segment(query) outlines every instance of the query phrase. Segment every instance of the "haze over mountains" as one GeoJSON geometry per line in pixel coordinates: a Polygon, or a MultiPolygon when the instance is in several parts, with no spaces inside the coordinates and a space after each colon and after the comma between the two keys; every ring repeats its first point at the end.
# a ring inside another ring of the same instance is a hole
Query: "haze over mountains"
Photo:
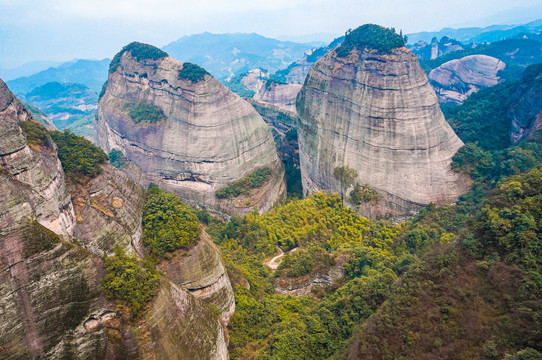
{"type": "MultiPolygon", "coordinates": [[[[70,62],[0,84],[0,269],[0,359],[190,359],[233,360],[418,359],[541,360],[542,356],[542,46],[538,25],[474,33],[497,41],[475,43],[445,36],[409,44],[400,28],[356,23],[350,30],[346,19],[359,13],[359,3],[346,4],[339,0],[330,5],[315,1],[330,23],[337,20],[345,34],[325,44],[281,41],[251,33],[201,34],[184,37],[162,48],[142,42],[131,42],[107,55],[112,60],[70,62]]],[[[108,27],[136,17],[147,35],[166,25],[177,9],[196,18],[200,6],[210,26],[216,13],[228,18],[238,2],[170,4],[150,9],[110,0],[86,5],[74,0],[55,9],[91,17],[110,16],[108,27]]],[[[265,15],[308,27],[320,21],[313,2],[280,1],[243,3],[259,21],[254,9],[268,5],[265,15]]],[[[404,18],[418,8],[417,21],[435,6],[445,18],[461,2],[418,6],[407,0],[390,9],[388,0],[383,0],[366,9],[368,14],[382,7],[386,14],[399,13],[404,18]]],[[[503,6],[493,0],[493,13],[503,6]]]]}

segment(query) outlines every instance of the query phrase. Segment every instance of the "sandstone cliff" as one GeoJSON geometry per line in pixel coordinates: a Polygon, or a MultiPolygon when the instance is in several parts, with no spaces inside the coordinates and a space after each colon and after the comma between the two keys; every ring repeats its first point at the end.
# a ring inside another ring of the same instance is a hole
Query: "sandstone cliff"
{"type": "Polygon", "coordinates": [[[108,152],[112,149],[120,149],[128,159],[142,169],[141,176],[138,181],[144,184],[151,182],[159,184],[162,188],[175,193],[188,203],[203,206],[217,213],[249,213],[255,206],[261,211],[268,211],[284,192],[284,170],[276,151],[270,131],[261,118],[250,105],[233,93],[202,69],[189,63],[184,64],[165,55],[155,59],[144,59],[126,48],[115,57],[105,93],[99,103],[97,130],[97,143],[108,152]],[[273,177],[265,188],[266,192],[240,204],[232,200],[218,200],[215,195],[216,190],[242,178],[258,167],[270,167],[273,171],[273,177]],[[135,123],[126,106],[149,106],[165,115],[163,119],[153,123],[146,121],[135,123]],[[198,75],[190,80],[190,68],[198,75]]]}
{"type": "Polygon", "coordinates": [[[235,301],[232,287],[218,250],[204,230],[202,230],[198,244],[186,253],[179,251],[170,260],[162,262],[159,267],[175,285],[192,293],[195,297],[206,301],[216,306],[221,313],[221,318],[224,323],[228,323],[235,310],[235,301]]]}
{"type": "Polygon", "coordinates": [[[436,92],[440,103],[460,104],[472,94],[480,89],[496,85],[500,80],[498,73],[506,67],[505,63],[494,57],[483,55],[473,55],[449,61],[434,69],[429,74],[429,80],[436,92]]]}
{"type": "Polygon", "coordinates": [[[297,95],[299,92],[302,86],[298,84],[285,84],[269,80],[259,90],[254,96],[254,100],[274,105],[285,111],[296,112],[295,104],[297,95]]]}
{"type": "Polygon", "coordinates": [[[335,177],[334,172],[337,167],[346,166],[357,171],[358,176],[354,181],[367,185],[379,194],[377,211],[371,214],[375,217],[387,215],[397,216],[411,214],[430,202],[438,204],[455,201],[457,197],[466,191],[466,187],[459,175],[453,172],[450,166],[453,155],[463,144],[446,122],[438,104],[437,98],[415,56],[404,47],[395,47],[386,52],[356,45],[346,41],[339,47],[329,52],[313,66],[297,99],[297,108],[299,116],[299,151],[304,192],[310,193],[321,190],[347,193],[335,177]]]}
{"type": "MultiPolygon", "coordinates": [[[[114,301],[105,299],[100,284],[104,271],[102,255],[118,245],[129,251],[140,251],[141,213],[145,194],[143,188],[120,171],[108,165],[103,165],[103,173],[85,184],[67,184],[55,147],[47,135],[43,143],[29,143],[20,121],[28,122],[31,117],[0,79],[0,267],[5,270],[0,273],[0,359],[114,359],[126,357],[146,359],[227,359],[227,352],[224,328],[217,313],[206,302],[175,286],[166,278],[162,279],[162,286],[158,295],[150,304],[141,327],[119,319],[114,301]]],[[[223,272],[218,251],[213,247],[208,254],[219,262],[209,263],[208,271],[213,275],[223,272]]],[[[227,294],[222,288],[220,295],[227,294]]],[[[231,296],[224,299],[231,302],[231,296]]]]}

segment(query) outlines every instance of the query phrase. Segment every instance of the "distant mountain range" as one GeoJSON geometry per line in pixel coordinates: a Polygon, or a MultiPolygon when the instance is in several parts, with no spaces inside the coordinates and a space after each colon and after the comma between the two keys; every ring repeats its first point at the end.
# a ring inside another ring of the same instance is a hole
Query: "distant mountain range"
{"type": "Polygon", "coordinates": [[[181,61],[195,63],[203,67],[219,80],[224,80],[256,68],[262,68],[272,73],[287,66],[291,63],[303,57],[305,52],[315,47],[313,43],[297,43],[289,41],[282,41],[265,37],[254,33],[211,34],[207,33],[185,36],[161,48],[171,56],[181,61]]]}
{"type": "Polygon", "coordinates": [[[77,60],[64,63],[57,67],[52,67],[29,76],[21,77],[7,82],[7,84],[12,91],[17,94],[25,94],[31,91],[35,88],[50,82],[69,83],[78,83],[86,86],[95,92],[99,92],[103,84],[107,79],[108,70],[110,59],[105,59],[101,60],[77,60]]]}
{"type": "Polygon", "coordinates": [[[408,34],[408,40],[411,45],[419,41],[431,42],[432,38],[435,37],[438,39],[447,36],[463,43],[474,43],[493,42],[510,38],[517,37],[525,33],[538,33],[542,31],[542,18],[523,25],[494,25],[487,27],[474,27],[454,29],[452,28],[443,28],[442,30],[435,32],[423,32],[408,34]]]}
{"type": "Polygon", "coordinates": [[[55,67],[60,65],[64,62],[47,61],[43,61],[39,60],[26,63],[15,68],[8,69],[6,68],[0,68],[0,77],[5,81],[13,80],[20,77],[29,76],[41,71],[45,70],[51,67],[55,67]]]}

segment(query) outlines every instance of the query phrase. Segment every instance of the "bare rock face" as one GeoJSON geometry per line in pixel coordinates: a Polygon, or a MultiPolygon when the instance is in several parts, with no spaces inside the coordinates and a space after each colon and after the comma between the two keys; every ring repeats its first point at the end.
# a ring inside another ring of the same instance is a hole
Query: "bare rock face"
{"type": "Polygon", "coordinates": [[[29,204],[36,213],[38,222],[61,237],[67,238],[72,234],[75,220],[69,192],[66,187],[64,174],[59,159],[55,156],[56,148],[51,142],[48,146],[29,146],[25,136],[19,124],[21,121],[30,120],[31,116],[17,98],[13,95],[4,82],[0,78],[0,167],[15,180],[28,187],[32,190],[29,194],[29,204]]]}
{"type": "Polygon", "coordinates": [[[76,218],[76,223],[73,235],[79,240],[86,249],[99,256],[105,253],[112,255],[115,247],[119,246],[128,252],[134,251],[139,255],[143,254],[142,246],[140,242],[142,230],[141,219],[146,195],[144,188],[121,171],[108,164],[102,166],[102,174],[83,185],[72,186],[71,192],[76,218]]]}
{"type": "Polygon", "coordinates": [[[109,75],[107,88],[99,103],[97,130],[97,143],[108,153],[112,148],[121,150],[128,160],[141,168],[141,177],[137,180],[144,185],[154,182],[166,190],[176,193],[186,202],[205,207],[215,212],[229,214],[250,212],[255,206],[261,211],[268,211],[284,192],[284,170],[275,148],[269,128],[251,106],[197,66],[197,71],[201,76],[191,80],[180,75],[180,71],[196,65],[182,63],[165,55],[156,59],[144,59],[127,49],[117,55],[118,64],[109,75]],[[270,167],[273,171],[273,176],[263,194],[240,205],[234,201],[217,199],[215,195],[216,190],[244,177],[259,167],[270,167]],[[126,104],[150,106],[166,115],[165,119],[152,123],[144,120],[136,124],[132,118],[126,104]]]}
{"type": "MultiPolygon", "coordinates": [[[[0,79],[0,268],[4,270],[0,274],[0,359],[116,359],[127,356],[136,359],[228,359],[224,327],[218,314],[204,301],[164,279],[159,293],[149,306],[143,326],[134,326],[120,321],[115,311],[115,301],[105,300],[100,283],[105,274],[102,256],[118,245],[129,251],[138,250],[141,228],[141,215],[145,193],[142,187],[120,171],[104,164],[102,174],[83,185],[67,184],[54,144],[29,145],[20,123],[31,119],[29,114],[0,79]],[[75,212],[68,187],[75,202],[75,212]]],[[[225,269],[215,262],[209,265],[210,274],[215,275],[225,269]]],[[[220,258],[217,250],[213,248],[215,257],[220,258]]]]}
{"type": "Polygon", "coordinates": [[[379,194],[377,211],[371,214],[358,210],[362,215],[375,217],[412,215],[423,206],[430,203],[441,204],[454,201],[467,190],[462,178],[451,170],[452,157],[463,144],[446,122],[439,106],[437,98],[415,56],[406,47],[395,47],[387,53],[368,48],[353,47],[347,56],[342,57],[337,54],[340,47],[329,52],[313,66],[298,97],[297,108],[299,116],[299,148],[303,188],[306,193],[324,190],[347,194],[349,189],[342,189],[341,182],[333,176],[336,168],[346,166],[357,171],[355,182],[368,186],[379,194]]]}
{"type": "Polygon", "coordinates": [[[285,111],[296,112],[295,104],[297,95],[301,89],[302,86],[298,84],[285,84],[272,81],[267,81],[265,85],[260,88],[258,92],[253,96],[254,100],[271,104],[276,106],[285,111]]]}
{"type": "Polygon", "coordinates": [[[198,244],[186,253],[179,251],[175,254],[171,260],[162,262],[159,267],[175,285],[190,292],[197,298],[213,304],[221,311],[221,318],[224,323],[228,323],[235,310],[235,301],[232,287],[218,250],[204,230],[202,230],[198,244]]]}
{"type": "Polygon", "coordinates": [[[432,70],[429,75],[430,82],[437,94],[440,103],[445,103],[460,104],[472,94],[480,89],[496,85],[499,81],[498,72],[505,68],[505,63],[493,57],[484,55],[473,55],[449,61],[432,70]]]}
{"type": "Polygon", "coordinates": [[[260,90],[261,87],[265,85],[266,79],[270,76],[265,72],[260,69],[252,69],[240,80],[241,84],[248,90],[253,91],[256,93],[260,90]]]}

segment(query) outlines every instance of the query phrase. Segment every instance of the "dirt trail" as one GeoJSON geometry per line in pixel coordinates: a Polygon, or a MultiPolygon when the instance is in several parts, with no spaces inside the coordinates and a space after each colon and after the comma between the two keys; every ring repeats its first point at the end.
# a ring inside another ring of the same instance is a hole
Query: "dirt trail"
{"type": "MultiPolygon", "coordinates": [[[[265,262],[265,266],[266,265],[272,269],[275,270],[277,269],[281,262],[281,261],[276,262],[285,254],[281,248],[277,246],[277,247],[280,252],[280,254],[274,257],[270,260],[267,262],[265,262]]],[[[297,250],[297,248],[295,248],[291,250],[290,249],[289,253],[297,250]]]]}

